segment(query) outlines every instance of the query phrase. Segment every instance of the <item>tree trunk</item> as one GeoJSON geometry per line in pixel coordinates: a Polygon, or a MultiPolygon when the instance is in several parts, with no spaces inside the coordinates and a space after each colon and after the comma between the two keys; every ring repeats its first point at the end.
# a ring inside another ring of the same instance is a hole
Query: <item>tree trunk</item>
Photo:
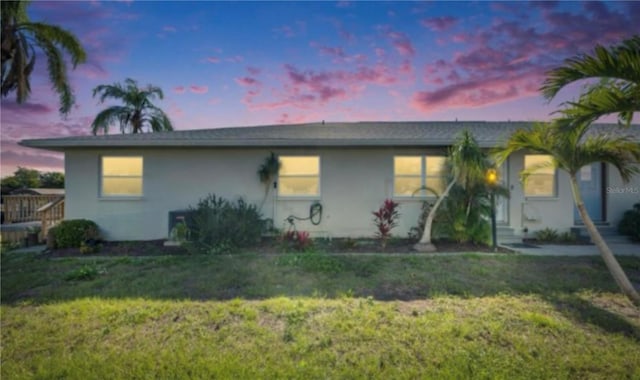
{"type": "Polygon", "coordinates": [[[435,246],[431,243],[431,233],[433,221],[436,213],[438,209],[443,201],[447,196],[453,186],[455,185],[456,181],[452,180],[448,185],[443,194],[439,197],[434,205],[429,212],[425,224],[424,230],[421,238],[419,242],[412,247],[417,251],[422,252],[432,252],[436,250],[435,246]]]}
{"type": "Polygon", "coordinates": [[[576,206],[583,222],[593,242],[597,246],[604,261],[615,281],[622,291],[636,306],[640,306],[640,296],[631,283],[610,249],[602,237],[588,214],[580,193],[577,180],[575,175],[571,175],[571,186],[576,206]]]}

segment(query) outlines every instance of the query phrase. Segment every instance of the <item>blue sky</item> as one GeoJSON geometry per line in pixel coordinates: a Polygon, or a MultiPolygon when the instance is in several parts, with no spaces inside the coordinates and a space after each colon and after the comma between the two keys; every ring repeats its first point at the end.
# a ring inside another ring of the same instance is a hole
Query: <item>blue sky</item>
{"type": "Polygon", "coordinates": [[[19,147],[16,142],[28,138],[42,138],[89,134],[92,119],[104,106],[90,95],[93,87],[134,78],[140,85],[153,84],[162,87],[166,98],[156,103],[168,113],[177,130],[318,121],[405,120],[548,120],[560,102],[575,98],[579,85],[561,92],[556,102],[546,103],[538,93],[545,72],[576,53],[591,51],[597,42],[609,46],[640,32],[640,4],[632,2],[198,2],[117,1],[113,2],[57,2],[34,1],[29,10],[31,19],[57,24],[77,34],[88,53],[88,62],[69,74],[78,102],[68,117],[62,118],[57,112],[57,100],[46,80],[45,60],[39,59],[32,82],[33,94],[26,105],[16,105],[12,97],[2,99],[2,176],[10,175],[18,165],[47,170],[62,170],[63,155],[19,147]]]}

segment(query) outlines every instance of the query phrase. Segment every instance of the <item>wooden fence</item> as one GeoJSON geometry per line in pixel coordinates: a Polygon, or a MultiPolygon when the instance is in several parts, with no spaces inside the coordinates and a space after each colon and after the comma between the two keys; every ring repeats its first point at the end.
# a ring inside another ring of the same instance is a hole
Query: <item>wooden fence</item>
{"type": "Polygon", "coordinates": [[[29,228],[39,225],[40,229],[38,237],[38,242],[46,241],[48,230],[64,219],[64,196],[56,195],[11,195],[3,197],[4,205],[3,210],[5,214],[5,223],[0,233],[0,241],[5,242],[18,243],[22,245],[29,234],[29,228]],[[10,223],[25,223],[23,225],[10,223]],[[39,223],[27,223],[29,222],[41,222],[39,223]]]}
{"type": "Polygon", "coordinates": [[[49,195],[11,195],[3,196],[4,223],[17,223],[35,221],[40,220],[40,216],[37,211],[42,207],[51,202],[57,201],[62,196],[58,194],[53,194],[49,195]]]}
{"type": "Polygon", "coordinates": [[[64,219],[64,197],[59,197],[58,199],[47,204],[38,209],[37,211],[41,219],[41,226],[42,230],[41,232],[43,239],[46,239],[48,230],[56,225],[64,219]]]}

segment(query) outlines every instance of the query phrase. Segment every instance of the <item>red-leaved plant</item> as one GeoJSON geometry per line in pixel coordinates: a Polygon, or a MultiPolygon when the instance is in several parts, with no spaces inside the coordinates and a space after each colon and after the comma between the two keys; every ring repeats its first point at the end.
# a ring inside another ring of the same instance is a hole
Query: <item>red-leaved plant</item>
{"type": "Polygon", "coordinates": [[[391,230],[397,226],[397,221],[400,215],[398,211],[399,204],[390,199],[386,199],[378,211],[373,211],[374,219],[374,223],[377,229],[375,237],[380,239],[381,249],[385,250],[388,239],[391,237],[391,230]]]}
{"type": "Polygon", "coordinates": [[[310,237],[310,233],[307,231],[287,231],[282,235],[282,240],[289,246],[300,252],[304,251],[312,245],[313,241],[310,237]]]}

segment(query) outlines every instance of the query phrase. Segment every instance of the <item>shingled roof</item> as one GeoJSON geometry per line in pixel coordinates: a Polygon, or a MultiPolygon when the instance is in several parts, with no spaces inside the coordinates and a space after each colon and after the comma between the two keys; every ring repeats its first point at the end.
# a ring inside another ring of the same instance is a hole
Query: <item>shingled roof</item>
{"type": "MultiPolygon", "coordinates": [[[[126,147],[334,147],[415,146],[450,146],[462,130],[467,129],[472,132],[481,147],[492,147],[500,145],[511,134],[517,129],[530,127],[533,122],[465,122],[363,122],[341,123],[318,123],[240,127],[133,134],[125,134],[90,136],[77,136],[60,138],[23,140],[20,145],[36,148],[62,151],[75,148],[126,147]]],[[[632,135],[640,141],[640,132],[637,126],[623,129],[614,124],[601,124],[595,126],[594,131],[604,131],[632,135]]]]}

